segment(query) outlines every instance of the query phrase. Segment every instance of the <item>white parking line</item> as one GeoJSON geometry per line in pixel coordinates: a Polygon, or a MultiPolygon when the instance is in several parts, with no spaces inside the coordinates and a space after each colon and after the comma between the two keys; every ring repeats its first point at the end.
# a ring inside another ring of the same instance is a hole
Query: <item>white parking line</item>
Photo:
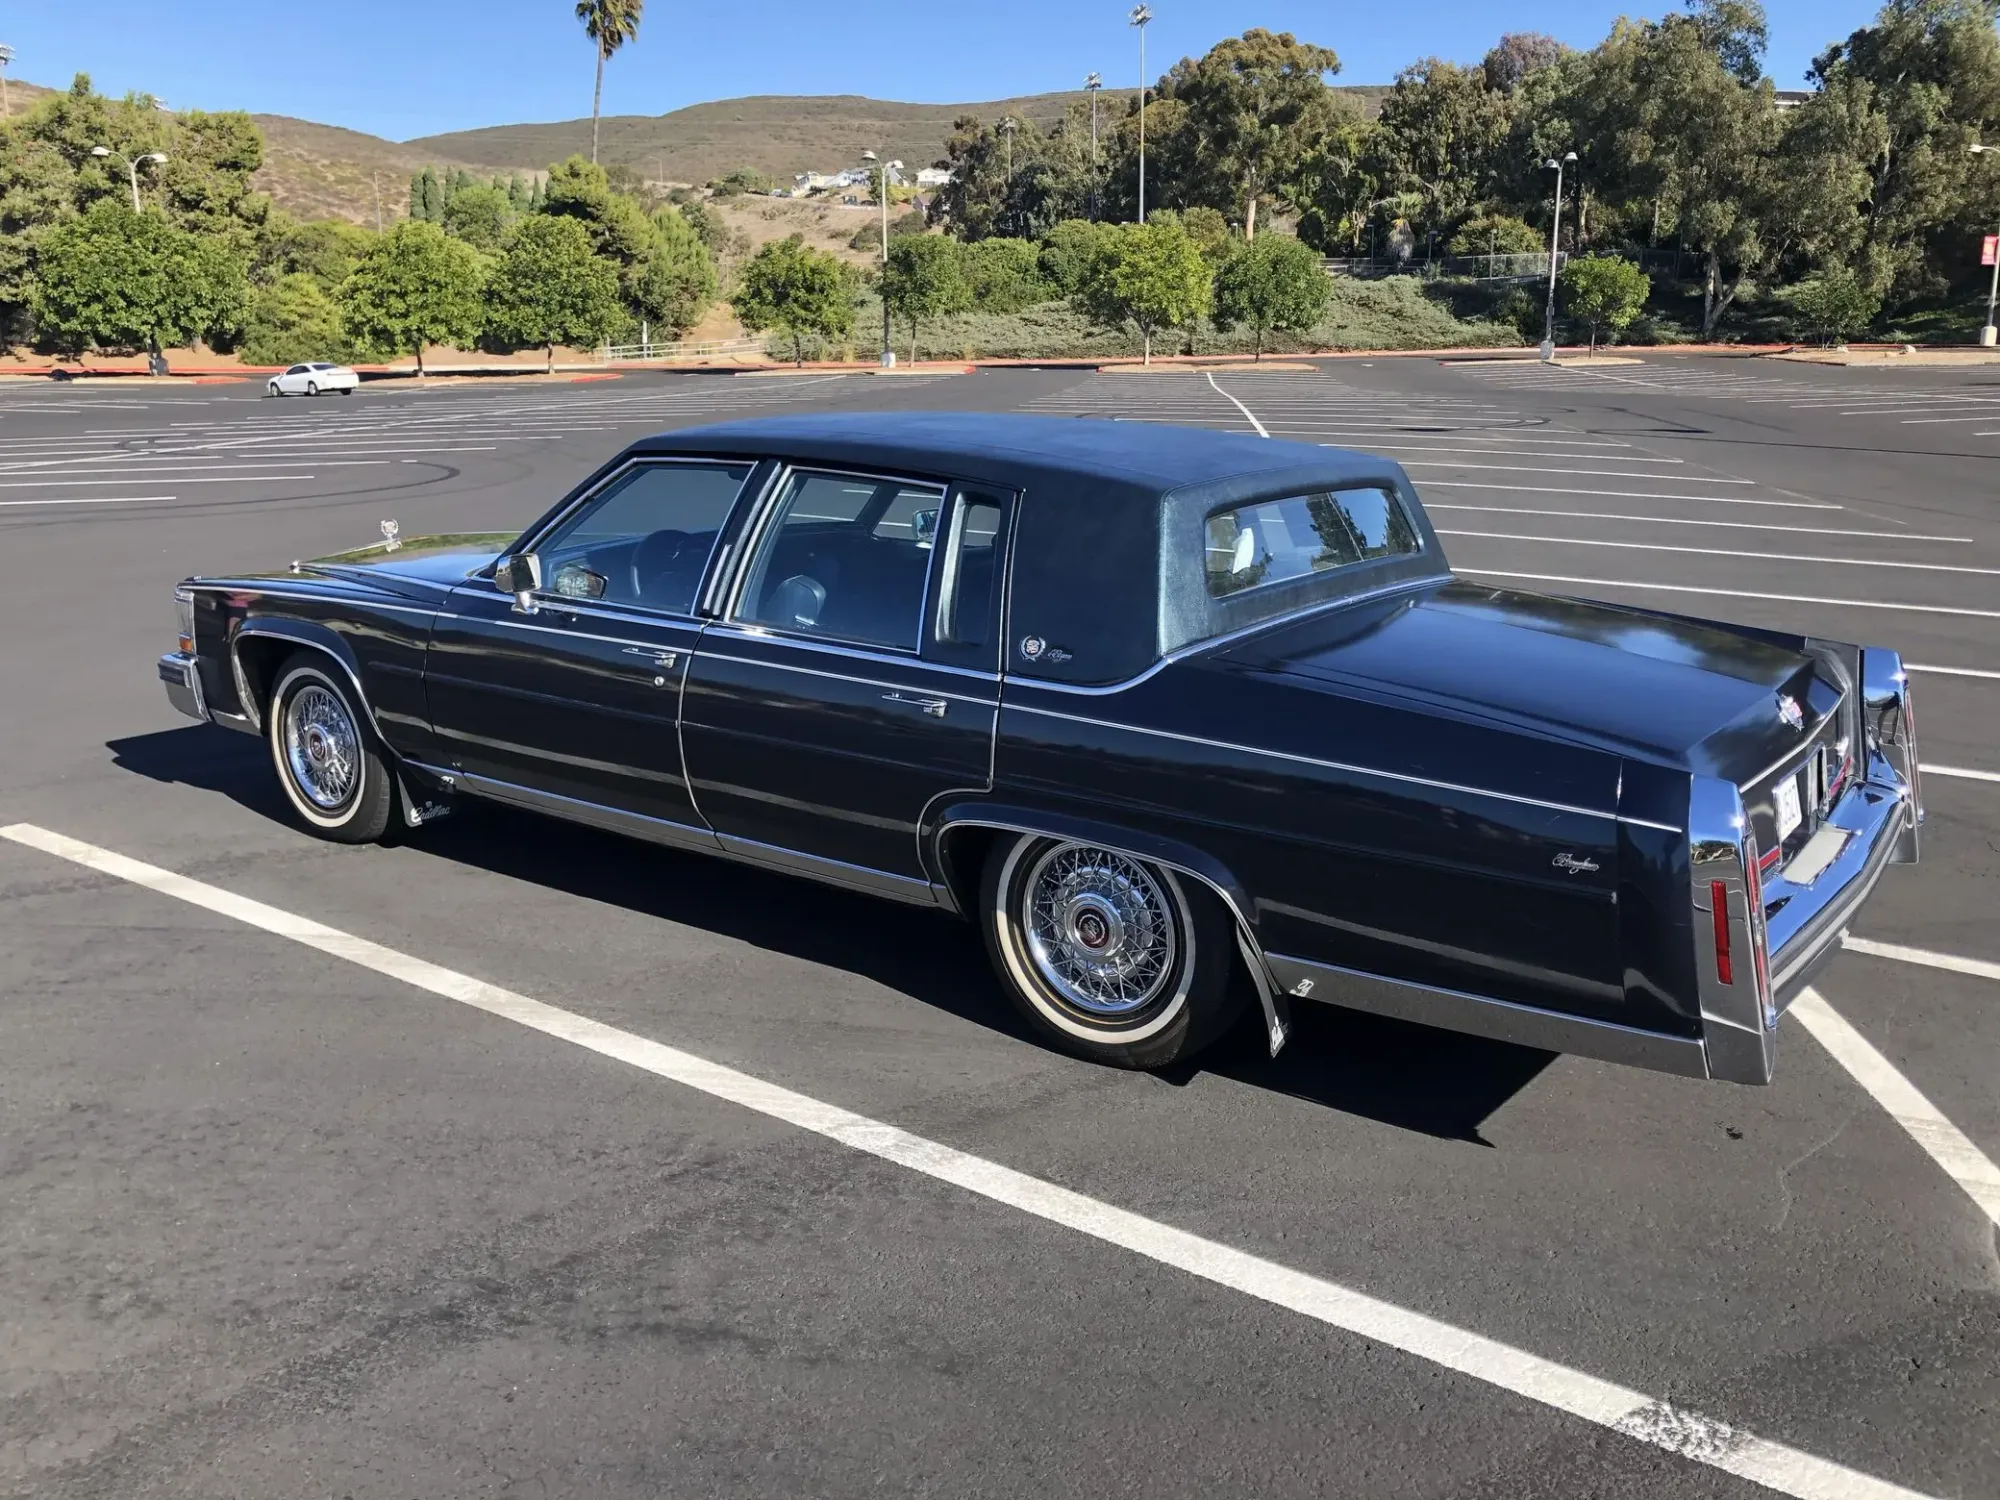
{"type": "Polygon", "coordinates": [[[1485,539],[1510,540],[1569,546],[1586,546],[1753,559],[1763,561],[1786,561],[1816,564],[1862,566],[1993,576],[2000,575],[2000,569],[1993,569],[1881,559],[1851,559],[1818,555],[1778,554],[1707,547],[1695,547],[1605,539],[1586,539],[1478,531],[1448,530],[1439,528],[1440,535],[1485,539]]]}
{"type": "MultiPolygon", "coordinates": [[[[1614,588],[1688,593],[1770,601],[1833,605],[1845,607],[1941,614],[1955,616],[2000,619],[2000,611],[1906,603],[1773,594],[1734,589],[1619,580],[1612,580],[1466,567],[1465,572],[1477,576],[1510,578],[1614,588]]],[[[1986,773],[1958,773],[1982,777],[1986,773]]],[[[1942,768],[1940,774],[1955,774],[1942,768]]]]}
{"type": "Polygon", "coordinates": [[[1966,974],[2000,982],[2000,963],[1971,959],[1900,945],[1883,943],[1847,935],[1842,938],[1842,947],[1866,955],[1966,974]]]}
{"type": "Polygon", "coordinates": [[[1544,465],[1451,464],[1441,460],[1405,460],[1405,467],[1432,467],[1473,468],[1483,472],[1517,472],[1640,479],[1656,482],[1674,482],[1694,484],[1726,483],[1736,485],[1754,485],[1752,480],[1706,475],[1678,476],[1652,473],[1636,474],[1623,470],[1600,470],[1551,467],[1544,465]]]}
{"type": "Polygon", "coordinates": [[[1216,382],[1212,373],[1207,373],[1207,381],[1216,392],[1232,402],[1250,423],[1260,437],[1269,439],[1270,434],[1258,419],[1243,402],[1220,387],[1216,382]]]}
{"type": "Polygon", "coordinates": [[[108,505],[170,501],[176,498],[173,494],[130,497],[68,497],[28,500],[0,500],[0,508],[16,508],[60,505],[64,506],[85,505],[108,505]]]}
{"type": "MultiPolygon", "coordinates": [[[[1833,503],[1752,499],[1743,497],[1619,491],[1603,489],[1564,488],[1426,478],[1422,482],[1424,488],[1447,487],[1502,491],[1510,493],[1537,495],[1557,494],[1636,499],[1648,499],[1820,510],[1840,510],[1845,507],[1833,503]]],[[[1636,480],[1652,476],[1630,475],[1636,480]]]]}
{"type": "MultiPolygon", "coordinates": [[[[142,473],[115,478],[95,480],[48,480],[0,482],[0,488],[98,487],[127,483],[132,477],[145,477],[142,473]]],[[[315,474],[297,473],[275,474],[236,475],[221,477],[179,479],[172,481],[178,484],[197,484],[308,480],[316,478],[315,474]]]]}
{"type": "Polygon", "coordinates": [[[1922,774],[1950,778],[1965,779],[1993,783],[2000,783],[2000,773],[1920,763],[1919,769],[1922,774]]]}
{"type": "MultiPolygon", "coordinates": [[[[1461,511],[1481,514],[1538,516],[1571,519],[1598,519],[1656,525],[1700,526],[1802,534],[1816,536],[1836,536],[1918,542],[1970,544],[1975,539],[1964,537],[1845,529],[1689,518],[1496,506],[1430,503],[1425,506],[1427,511],[1461,511]]],[[[1970,675],[2000,675],[1974,673],[1970,675]]]]}
{"type": "Polygon", "coordinates": [[[257,928],[804,1130],[1214,1284],[1391,1348],[1685,1458],[1804,1500],[1924,1500],[1920,1493],[1750,1433],[1460,1327],[1140,1215],[641,1036],[620,1030],[270,906],[32,825],[0,827],[2,837],[257,928]]]}
{"type": "Polygon", "coordinates": [[[1994,1223],[2000,1226],[2000,1168],[1936,1108],[1915,1086],[1810,987],[1795,1000],[1786,1014],[1793,1016],[1967,1194],[1994,1223]]]}
{"type": "Polygon", "coordinates": [[[1909,671],[1987,679],[2000,680],[2000,671],[1929,665],[1921,665],[1906,663],[1904,668],[1909,671]]]}

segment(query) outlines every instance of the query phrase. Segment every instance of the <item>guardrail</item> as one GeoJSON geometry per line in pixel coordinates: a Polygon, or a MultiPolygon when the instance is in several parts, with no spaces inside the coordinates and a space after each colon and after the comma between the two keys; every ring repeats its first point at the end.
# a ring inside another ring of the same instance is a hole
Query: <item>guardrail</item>
{"type": "MultiPolygon", "coordinates": [[[[1372,279],[1399,274],[1485,281],[1530,281],[1546,279],[1549,273],[1549,257],[1547,251],[1529,254],[1437,257],[1428,261],[1414,256],[1404,259],[1392,257],[1324,258],[1322,263],[1330,276],[1372,279]]],[[[1571,253],[1565,250],[1557,255],[1557,270],[1567,263],[1571,253]]]]}
{"type": "Polygon", "coordinates": [[[692,358],[728,358],[760,355],[764,350],[764,338],[756,337],[727,340],[664,342],[653,341],[619,346],[604,345],[593,352],[599,362],[630,362],[682,360],[692,358]]]}

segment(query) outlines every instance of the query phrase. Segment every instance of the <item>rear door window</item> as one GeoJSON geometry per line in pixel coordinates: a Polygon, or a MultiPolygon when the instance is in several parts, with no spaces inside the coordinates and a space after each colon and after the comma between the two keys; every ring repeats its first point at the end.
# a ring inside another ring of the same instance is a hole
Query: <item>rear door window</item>
{"type": "Polygon", "coordinates": [[[1416,555],[1423,545],[1399,498],[1387,490],[1370,487],[1297,496],[1231,508],[1209,516],[1205,530],[1205,575],[1210,596],[1221,600],[1268,585],[1386,558],[1416,555]]]}

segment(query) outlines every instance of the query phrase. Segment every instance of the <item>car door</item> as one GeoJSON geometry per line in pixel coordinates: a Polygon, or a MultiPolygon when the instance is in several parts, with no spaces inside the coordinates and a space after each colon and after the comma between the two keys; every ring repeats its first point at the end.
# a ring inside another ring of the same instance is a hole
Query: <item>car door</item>
{"type": "Polygon", "coordinates": [[[679,747],[679,707],[683,682],[700,627],[694,613],[711,561],[754,466],[746,461],[639,459],[618,469],[527,545],[539,585],[522,597],[506,593],[488,576],[455,588],[434,627],[425,672],[427,707],[450,771],[487,795],[643,833],[713,845],[688,793],[679,747]]]}
{"type": "Polygon", "coordinates": [[[782,474],[746,540],[745,554],[697,648],[683,698],[682,738],[693,799],[727,851],[908,900],[934,899],[917,836],[926,807],[943,792],[990,786],[992,744],[998,705],[999,595],[1010,498],[918,480],[799,466],[782,474]]]}
{"type": "Polygon", "coordinates": [[[305,365],[296,365],[289,368],[279,377],[277,382],[282,393],[287,395],[300,394],[304,392],[309,367],[305,365]]]}

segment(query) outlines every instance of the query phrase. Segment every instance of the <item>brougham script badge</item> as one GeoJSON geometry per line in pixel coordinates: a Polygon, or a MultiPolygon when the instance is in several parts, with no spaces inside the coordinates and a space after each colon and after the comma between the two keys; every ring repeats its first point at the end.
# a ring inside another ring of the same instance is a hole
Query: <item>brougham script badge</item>
{"type": "Polygon", "coordinates": [[[1596,862],[1587,858],[1579,858],[1567,852],[1556,854],[1552,861],[1554,867],[1573,874],[1598,871],[1600,867],[1596,862]]]}
{"type": "Polygon", "coordinates": [[[1804,710],[1797,700],[1780,692],[1777,696],[1777,711],[1783,722],[1793,729],[1802,729],[1804,722],[1804,710]]]}

